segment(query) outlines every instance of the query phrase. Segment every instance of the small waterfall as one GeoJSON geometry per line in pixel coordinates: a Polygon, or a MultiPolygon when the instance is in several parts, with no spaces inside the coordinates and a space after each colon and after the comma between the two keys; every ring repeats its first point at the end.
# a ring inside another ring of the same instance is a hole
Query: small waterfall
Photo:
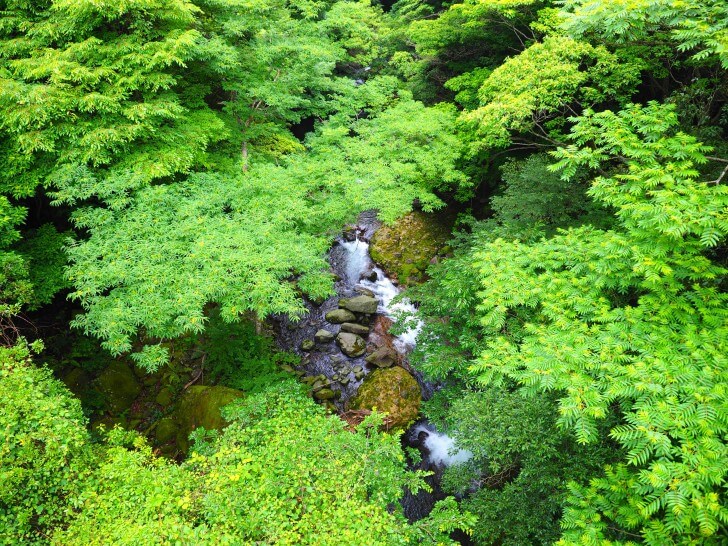
{"type": "Polygon", "coordinates": [[[455,445],[454,439],[445,434],[438,432],[433,426],[428,423],[422,422],[411,430],[410,434],[423,438],[421,442],[426,453],[427,461],[432,464],[445,467],[465,463],[473,457],[473,453],[467,450],[458,448],[455,445]]]}
{"type": "MultiPolygon", "coordinates": [[[[350,367],[359,366],[369,373],[364,357],[350,358],[344,356],[335,343],[317,344],[311,351],[301,352],[301,343],[314,337],[315,332],[322,327],[336,334],[340,327],[325,320],[326,312],[337,308],[339,299],[369,292],[379,300],[378,313],[396,322],[401,314],[405,315],[409,328],[398,336],[389,338],[393,347],[405,357],[405,365],[419,382],[425,401],[431,396],[435,386],[425,380],[419,372],[406,366],[406,356],[415,346],[422,324],[416,317],[416,307],[406,299],[394,301],[401,291],[370,258],[368,241],[380,225],[375,212],[369,211],[361,214],[357,226],[347,231],[331,248],[329,258],[332,270],[340,278],[335,282],[336,294],[322,303],[306,302],[309,314],[297,324],[286,317],[278,317],[278,343],[283,349],[299,351],[303,358],[301,368],[307,375],[331,377],[336,373],[337,362],[345,361],[350,367]]],[[[406,516],[411,522],[426,517],[431,511],[436,501],[446,497],[440,486],[443,469],[447,466],[464,463],[473,456],[468,450],[457,449],[452,438],[438,431],[424,419],[417,422],[402,437],[403,446],[418,447],[423,457],[417,468],[434,471],[425,480],[433,490],[429,492],[422,490],[415,495],[405,490],[401,502],[406,516]]],[[[356,393],[360,380],[353,380],[346,385],[336,384],[342,396],[333,403],[340,409],[346,408],[346,401],[356,393]]]]}
{"type": "MultiPolygon", "coordinates": [[[[372,292],[380,301],[379,312],[395,321],[399,313],[404,313],[412,315],[416,314],[416,308],[407,299],[393,304],[394,298],[399,295],[401,291],[386,275],[384,271],[374,265],[369,254],[369,244],[365,241],[357,239],[356,240],[340,243],[347,253],[346,264],[346,275],[348,283],[356,284],[372,292]]],[[[421,323],[417,320],[415,325],[396,337],[394,344],[400,352],[407,353],[415,347],[417,336],[421,329],[421,323]]]]}

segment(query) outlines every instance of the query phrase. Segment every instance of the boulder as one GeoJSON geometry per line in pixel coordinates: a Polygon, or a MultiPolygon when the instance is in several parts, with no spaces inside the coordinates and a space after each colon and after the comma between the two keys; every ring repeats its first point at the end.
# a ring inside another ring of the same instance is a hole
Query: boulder
{"type": "Polygon", "coordinates": [[[314,398],[318,400],[328,400],[336,398],[336,393],[331,389],[325,388],[313,393],[314,398]]]}
{"type": "Polygon", "coordinates": [[[208,430],[220,430],[228,424],[223,418],[219,410],[243,395],[242,391],[222,386],[200,386],[196,385],[191,387],[184,392],[174,413],[173,417],[178,427],[177,442],[181,450],[186,452],[189,447],[189,434],[198,427],[203,427],[208,430]]]}
{"type": "Polygon", "coordinates": [[[355,315],[351,311],[344,309],[338,309],[327,312],[325,316],[326,321],[333,324],[338,324],[355,321],[356,319],[355,315]]]}
{"type": "Polygon", "coordinates": [[[396,363],[397,357],[396,353],[391,348],[384,346],[386,347],[380,347],[370,355],[366,357],[365,361],[372,366],[375,366],[379,368],[387,368],[391,367],[396,363]]]}
{"type": "Polygon", "coordinates": [[[90,375],[84,370],[78,367],[74,367],[62,376],[62,380],[73,394],[77,397],[83,399],[89,389],[90,389],[91,379],[90,375]]]}
{"type": "Polygon", "coordinates": [[[361,295],[349,298],[340,299],[338,304],[340,308],[346,309],[354,313],[371,314],[377,313],[379,302],[377,298],[366,295],[361,295]]]}
{"type": "Polygon", "coordinates": [[[335,339],[335,335],[331,332],[327,330],[323,329],[319,329],[314,336],[315,341],[319,343],[327,343],[331,342],[335,339]]]}
{"type": "Polygon", "coordinates": [[[173,394],[170,389],[165,387],[165,388],[161,389],[157,395],[155,399],[156,403],[164,407],[169,406],[172,402],[173,398],[173,394]]]}
{"type": "Polygon", "coordinates": [[[130,407],[140,393],[141,389],[136,377],[132,370],[127,364],[119,360],[115,360],[96,378],[96,386],[103,396],[105,404],[108,410],[115,414],[121,413],[130,407]]]}
{"type": "Polygon", "coordinates": [[[173,419],[169,417],[165,417],[158,422],[155,431],[156,441],[160,444],[166,443],[176,436],[177,432],[177,425],[173,419]]]}
{"type": "Polygon", "coordinates": [[[369,328],[365,326],[355,323],[343,323],[341,326],[341,332],[347,332],[359,335],[367,335],[369,332],[369,328]]]}
{"type": "Polygon", "coordinates": [[[405,428],[418,417],[421,401],[421,392],[418,383],[406,370],[398,366],[389,368],[375,370],[365,378],[356,395],[349,404],[349,409],[360,409],[375,410],[388,413],[386,429],[401,429],[405,428]]]}
{"type": "Polygon", "coordinates": [[[366,343],[363,338],[356,334],[345,332],[341,332],[337,335],[336,340],[343,353],[350,357],[357,357],[363,355],[366,350],[366,343]]]}

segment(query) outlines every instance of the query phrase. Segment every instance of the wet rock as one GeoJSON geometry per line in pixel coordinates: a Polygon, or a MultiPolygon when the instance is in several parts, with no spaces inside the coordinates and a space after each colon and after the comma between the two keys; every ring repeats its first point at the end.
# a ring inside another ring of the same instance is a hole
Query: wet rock
{"type": "Polygon", "coordinates": [[[313,393],[314,398],[318,400],[328,400],[336,398],[336,393],[331,389],[326,388],[313,393]]]}
{"type": "Polygon", "coordinates": [[[335,335],[331,332],[327,330],[323,329],[319,329],[314,336],[314,340],[319,343],[327,343],[331,342],[335,339],[335,335]]]}
{"type": "Polygon", "coordinates": [[[371,270],[370,272],[365,273],[362,277],[362,279],[365,279],[371,282],[376,282],[378,279],[378,274],[375,270],[371,270]]]}
{"type": "Polygon", "coordinates": [[[421,398],[421,392],[416,380],[405,370],[399,366],[385,369],[378,369],[367,376],[349,405],[351,409],[375,409],[388,414],[387,427],[391,429],[399,429],[403,428],[416,419],[419,413],[421,398]]]}
{"type": "Polygon", "coordinates": [[[346,309],[338,309],[327,312],[325,316],[326,321],[333,324],[338,324],[355,321],[356,319],[355,315],[350,311],[346,309]]]}
{"type": "Polygon", "coordinates": [[[376,298],[366,295],[361,295],[351,298],[339,299],[339,307],[343,308],[355,313],[370,314],[376,314],[380,302],[376,298]]]}
{"type": "Polygon", "coordinates": [[[343,353],[350,357],[357,357],[363,355],[366,350],[366,344],[363,338],[355,334],[345,332],[341,332],[337,335],[336,340],[343,353]]]}
{"type": "Polygon", "coordinates": [[[375,366],[379,368],[388,368],[392,366],[396,363],[397,357],[396,353],[388,347],[380,347],[373,353],[366,357],[365,361],[372,366],[375,366]]]}
{"type": "Polygon", "coordinates": [[[284,364],[280,366],[281,370],[286,372],[289,373],[297,373],[295,369],[291,366],[287,364],[284,364]]]}
{"type": "Polygon", "coordinates": [[[141,389],[136,377],[130,367],[122,361],[117,360],[112,362],[99,376],[96,380],[96,385],[99,391],[101,392],[107,407],[112,413],[120,413],[129,408],[140,393],[141,389]]]}
{"type": "Polygon", "coordinates": [[[341,332],[347,332],[363,336],[369,334],[369,328],[365,326],[355,323],[343,323],[341,326],[341,332]]]}
{"type": "Polygon", "coordinates": [[[243,395],[241,391],[221,386],[202,386],[194,385],[184,392],[177,408],[172,415],[178,427],[177,442],[182,451],[186,452],[189,447],[189,434],[198,427],[203,427],[208,430],[220,430],[229,423],[221,416],[220,409],[243,395]]]}
{"type": "Polygon", "coordinates": [[[315,346],[315,342],[312,340],[308,339],[301,341],[301,349],[305,351],[311,351],[315,346]]]}

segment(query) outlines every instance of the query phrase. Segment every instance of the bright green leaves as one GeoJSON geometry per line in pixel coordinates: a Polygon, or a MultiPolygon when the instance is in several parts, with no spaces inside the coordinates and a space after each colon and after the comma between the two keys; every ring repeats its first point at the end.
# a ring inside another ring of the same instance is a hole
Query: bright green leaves
{"type": "Polygon", "coordinates": [[[580,167],[616,169],[594,180],[589,195],[615,209],[620,229],[606,232],[583,226],[531,244],[503,240],[485,241],[471,255],[481,283],[478,312],[483,340],[469,370],[482,384],[508,377],[518,382],[526,392],[558,391],[560,423],[573,431],[580,442],[594,442],[598,437],[598,422],[611,415],[618,404],[622,421],[609,433],[626,451],[625,461],[583,490],[575,487],[565,522],[564,544],[596,543],[633,534],[648,544],[720,543],[719,530],[728,516],[720,500],[728,451],[721,439],[726,433],[728,311],[728,297],[715,286],[726,270],[701,255],[705,248],[726,239],[726,188],[701,181],[697,167],[705,163],[707,147],[679,131],[673,108],[651,104],[645,107],[631,106],[617,114],[607,111],[574,119],[573,146],[558,150],[555,170],[564,169],[568,178],[580,167]],[[600,514],[616,523],[618,530],[600,522],[600,514]]]}
{"type": "Polygon", "coordinates": [[[676,130],[678,121],[673,107],[652,103],[647,106],[632,105],[617,114],[608,111],[596,114],[589,111],[579,118],[572,132],[573,145],[559,150],[555,155],[561,160],[554,168],[564,169],[567,177],[580,165],[597,168],[606,161],[618,157],[626,164],[626,172],[619,172],[611,177],[601,177],[595,180],[590,193],[595,198],[617,209],[617,214],[624,226],[634,234],[649,239],[651,245],[656,244],[663,236],[676,245],[691,236],[698,237],[702,246],[714,246],[728,234],[728,187],[700,182],[697,168],[707,162],[705,155],[710,149],[692,137],[676,130]]]}
{"type": "Polygon", "coordinates": [[[69,495],[77,492],[80,477],[87,471],[92,459],[85,419],[80,404],[60,382],[53,378],[49,370],[34,367],[30,360],[27,346],[19,344],[13,348],[0,347],[0,398],[4,402],[0,406],[0,542],[7,544],[19,544],[46,543],[49,534],[55,526],[64,524],[67,520],[67,500],[69,495]]]}
{"type": "Polygon", "coordinates": [[[295,316],[304,312],[300,290],[315,300],[330,294],[331,279],[324,256],[330,242],[329,235],[364,209],[377,208],[387,222],[410,210],[413,199],[419,198],[424,208],[436,208],[441,202],[433,195],[434,190],[467,190],[467,179],[454,167],[459,155],[458,142],[452,134],[455,114],[444,109],[427,109],[419,103],[404,100],[374,119],[354,122],[351,126],[332,124],[310,140],[310,152],[290,157],[283,165],[261,165],[245,175],[196,174],[175,185],[150,187],[137,193],[130,206],[117,210],[94,208],[79,209],[74,218],[78,226],[87,229],[92,237],[67,249],[72,263],[68,275],[76,290],[72,294],[88,312],[76,318],[75,325],[104,340],[104,346],[114,354],[130,351],[137,333],[150,342],[203,330],[206,320],[203,310],[208,302],[219,302],[223,319],[230,321],[251,310],[260,318],[277,312],[295,316]]]}
{"type": "Polygon", "coordinates": [[[724,68],[728,68],[728,6],[721,0],[710,0],[694,3],[677,0],[615,0],[607,2],[595,0],[569,0],[564,2],[565,28],[571,35],[578,36],[598,35],[610,40],[625,42],[637,42],[646,40],[650,35],[669,32],[680,51],[691,51],[698,50],[693,57],[697,62],[713,55],[717,56],[724,68]]]}
{"type": "Polygon", "coordinates": [[[532,139],[553,143],[546,122],[557,114],[563,114],[573,105],[602,101],[610,96],[619,96],[630,91],[638,82],[639,66],[621,66],[614,56],[605,49],[560,36],[554,36],[532,45],[518,55],[509,59],[495,70],[485,81],[478,92],[480,107],[464,115],[465,119],[476,123],[475,133],[480,146],[491,148],[508,146],[512,141],[512,133],[530,133],[532,139]]]}
{"type": "Polygon", "coordinates": [[[177,541],[198,544],[368,544],[385,546],[413,543],[432,545],[448,543],[448,531],[465,527],[470,518],[463,516],[451,498],[439,505],[431,517],[410,526],[401,514],[388,508],[399,500],[404,486],[416,490],[424,486],[421,473],[406,472],[398,436],[379,432],[382,416],[372,415],[353,432],[346,429],[347,424],[336,416],[330,417],[292,382],[285,381],[231,405],[223,410],[231,423],[219,436],[197,431],[195,449],[186,462],[178,465],[156,457],[140,438],[117,429],[110,437],[110,444],[101,455],[98,467],[82,484],[84,488],[73,499],[79,511],[53,536],[55,544],[154,544],[177,541]]]}
{"type": "Polygon", "coordinates": [[[0,136],[5,139],[3,188],[17,197],[32,194],[37,185],[58,185],[58,199],[71,203],[92,196],[111,201],[128,192],[160,179],[187,172],[200,164],[209,145],[225,135],[224,125],[204,103],[190,103],[178,90],[190,85],[182,71],[196,56],[202,37],[192,26],[199,9],[187,2],[116,2],[78,2],[56,3],[46,17],[33,22],[22,34],[11,28],[4,32],[0,60],[3,67],[0,106],[3,112],[0,136]],[[88,179],[98,179],[90,189],[88,179]]]}

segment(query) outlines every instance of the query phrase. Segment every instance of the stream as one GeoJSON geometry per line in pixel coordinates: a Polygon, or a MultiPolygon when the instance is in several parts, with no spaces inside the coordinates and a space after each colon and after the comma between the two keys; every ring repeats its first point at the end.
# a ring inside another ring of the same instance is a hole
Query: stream
{"type": "MultiPolygon", "coordinates": [[[[406,300],[394,301],[401,291],[372,260],[369,251],[369,240],[381,225],[374,212],[368,211],[361,214],[355,227],[345,232],[336,240],[329,253],[329,262],[336,277],[334,296],[321,303],[306,302],[308,314],[297,323],[285,317],[277,317],[277,340],[282,349],[298,352],[303,358],[298,372],[326,382],[338,396],[329,402],[342,412],[371,369],[365,361],[365,355],[382,346],[392,347],[398,353],[404,367],[414,376],[420,386],[423,400],[429,399],[435,387],[408,365],[407,356],[415,346],[421,323],[415,319],[408,321],[406,330],[396,337],[388,331],[400,313],[416,315],[416,307],[406,300]],[[378,301],[377,314],[358,315],[358,322],[369,327],[366,353],[360,356],[351,357],[344,354],[336,342],[307,344],[322,329],[337,335],[341,326],[326,320],[327,313],[339,309],[339,299],[355,297],[361,295],[375,297],[378,301]]],[[[431,470],[434,474],[426,479],[433,490],[430,494],[421,490],[416,496],[405,490],[401,502],[406,516],[411,522],[426,517],[432,509],[436,501],[445,497],[439,485],[445,467],[467,461],[473,454],[455,448],[453,439],[438,431],[424,419],[420,419],[402,435],[402,445],[420,449],[422,460],[409,466],[413,469],[431,470]]]]}

